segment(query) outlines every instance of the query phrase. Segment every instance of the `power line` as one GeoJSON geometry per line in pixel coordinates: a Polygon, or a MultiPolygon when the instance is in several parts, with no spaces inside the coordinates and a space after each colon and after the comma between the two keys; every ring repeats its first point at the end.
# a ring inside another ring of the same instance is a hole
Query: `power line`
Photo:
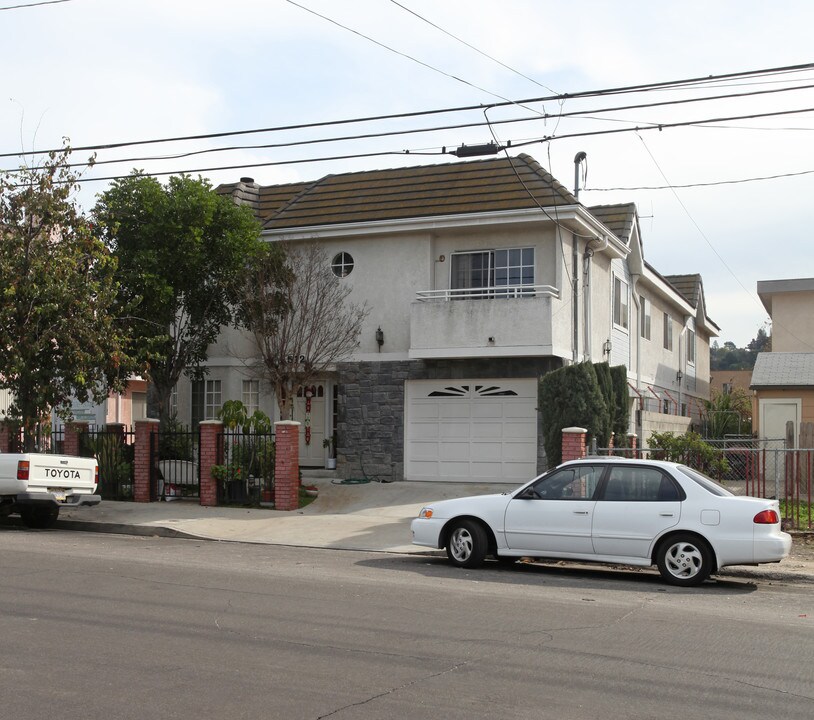
{"type": "MultiPolygon", "coordinates": [[[[492,125],[526,122],[536,122],[553,116],[546,115],[541,118],[524,117],[493,120],[398,130],[276,143],[208,148],[166,155],[102,160],[96,160],[94,164],[99,165],[168,160],[226,151],[269,149],[274,149],[357,140],[361,140],[462,129],[492,125]]],[[[568,117],[591,119],[609,122],[629,123],[633,121],[622,119],[613,119],[593,117],[597,114],[692,103],[726,99],[734,99],[799,90],[814,89],[814,84],[740,93],[734,93],[673,101],[665,101],[570,112],[557,114],[557,118],[568,117]]],[[[67,168],[85,167],[89,163],[70,163],[67,168]]],[[[656,122],[644,122],[649,126],[658,126],[656,122]]],[[[1,172],[14,172],[10,168],[1,172]]]]}
{"type": "Polygon", "coordinates": [[[44,1],[25,4],[21,4],[12,6],[0,7],[0,11],[17,9],[41,6],[46,5],[58,4],[73,1],[71,0],[42,0],[44,1]]]}
{"type": "MultiPolygon", "coordinates": [[[[762,304],[756,296],[746,288],[744,284],[727,263],[698,224],[672,185],[647,145],[643,138],[639,135],[639,139],[659,172],[672,191],[675,198],[685,213],[700,235],[710,248],[723,266],[747,295],[754,302],[762,309],[762,304]]],[[[814,347],[807,342],[800,338],[789,328],[784,329],[803,344],[814,351],[814,347]]]]}
{"type": "MultiPolygon", "coordinates": [[[[388,51],[396,54],[444,76],[468,86],[479,91],[500,99],[506,102],[513,103],[510,100],[499,94],[481,87],[460,77],[447,72],[408,54],[398,50],[335,20],[293,0],[284,0],[288,3],[331,23],[368,41],[388,51]]],[[[536,112],[533,109],[523,106],[532,112],[536,112]]]]}
{"type": "MultiPolygon", "coordinates": [[[[437,156],[446,154],[443,149],[435,152],[429,152],[409,150],[349,154],[332,156],[229,165],[190,169],[178,169],[170,171],[152,172],[142,173],[147,176],[163,176],[181,173],[198,173],[300,164],[399,155],[418,155],[437,156]]],[[[510,146],[515,149],[531,145],[578,137],[597,136],[630,132],[640,132],[648,130],[660,130],[681,127],[701,126],[708,122],[716,122],[814,112],[814,108],[800,109],[738,116],[662,124],[643,127],[620,128],[611,130],[598,130],[532,139],[520,142],[511,141],[510,146]]],[[[116,175],[97,178],[87,178],[83,182],[94,182],[115,180],[125,176],[116,175]]]]}
{"type": "MultiPolygon", "coordinates": [[[[115,149],[124,147],[208,139],[346,125],[351,124],[420,117],[512,106],[523,106],[530,103],[570,99],[578,99],[644,92],[660,89],[682,89],[719,80],[743,77],[755,77],[798,72],[814,69],[814,63],[779,67],[686,79],[594,90],[486,104],[480,104],[398,113],[367,116],[315,122],[179,136],[124,141],[73,147],[74,151],[93,151],[115,149]]],[[[45,155],[52,152],[61,152],[61,147],[23,152],[0,153],[0,158],[34,155],[45,155]]]]}
{"type": "Polygon", "coordinates": [[[389,0],[394,4],[443,33],[466,46],[521,77],[548,91],[556,94],[556,91],[506,64],[459,37],[450,32],[411,9],[396,0],[389,0]]]}
{"type": "Polygon", "coordinates": [[[617,128],[616,129],[579,132],[533,139],[522,142],[513,142],[512,147],[517,148],[539,143],[578,137],[596,136],[648,130],[661,130],[681,127],[704,126],[708,123],[712,123],[768,117],[773,117],[814,112],[814,107],[794,110],[788,110],[736,116],[714,118],[703,120],[694,120],[690,121],[654,124],[643,127],[617,128]]]}
{"type": "Polygon", "coordinates": [[[604,188],[583,188],[587,192],[626,191],[640,191],[669,190],[739,184],[778,179],[814,174],[814,170],[802,171],[738,179],[686,184],[657,186],[622,187],[604,188]]]}

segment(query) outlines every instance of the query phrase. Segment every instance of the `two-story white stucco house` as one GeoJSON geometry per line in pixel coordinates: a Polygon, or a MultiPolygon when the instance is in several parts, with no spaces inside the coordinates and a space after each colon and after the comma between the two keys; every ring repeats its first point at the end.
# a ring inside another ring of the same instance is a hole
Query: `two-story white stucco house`
{"type": "MultiPolygon", "coordinates": [[[[517,482],[533,476],[545,463],[539,435],[538,380],[549,370],[587,359],[627,365],[631,391],[631,431],[645,437],[651,428],[685,429],[709,390],[709,338],[719,330],[707,316],[700,276],[663,277],[644,261],[635,206],[585,207],[531,157],[522,154],[516,157],[331,175],[314,182],[262,187],[247,178],[218,190],[253,208],[269,242],[301,243],[316,240],[323,245],[334,273],[352,289],[350,300],[370,306],[356,353],[296,400],[295,419],[309,422],[310,442],[301,441],[301,464],[321,467],[326,457],[323,437],[336,433],[338,470],[343,477],[422,480],[517,482]]],[[[204,382],[179,381],[175,406],[180,420],[193,422],[213,417],[224,400],[239,399],[274,416],[277,408],[269,388],[249,370],[250,339],[230,329],[211,350],[204,382]]]]}

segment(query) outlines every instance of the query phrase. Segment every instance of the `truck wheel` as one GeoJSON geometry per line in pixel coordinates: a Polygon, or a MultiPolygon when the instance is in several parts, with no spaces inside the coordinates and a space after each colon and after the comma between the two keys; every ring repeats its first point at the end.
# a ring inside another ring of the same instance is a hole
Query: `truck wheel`
{"type": "Polygon", "coordinates": [[[21,518],[26,527],[33,529],[48,529],[54,526],[58,518],[59,511],[59,507],[53,506],[36,507],[29,506],[21,508],[20,512],[21,518]]]}

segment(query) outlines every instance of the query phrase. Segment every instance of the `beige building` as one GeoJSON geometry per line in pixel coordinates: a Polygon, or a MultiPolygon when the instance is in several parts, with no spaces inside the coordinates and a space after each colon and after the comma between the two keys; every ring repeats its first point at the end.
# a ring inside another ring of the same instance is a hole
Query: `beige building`
{"type": "MultiPolygon", "coordinates": [[[[513,157],[330,175],[311,183],[263,187],[248,177],[218,190],[251,207],[262,224],[265,240],[293,245],[317,241],[325,252],[325,262],[350,291],[349,300],[370,307],[355,353],[295,399],[295,419],[303,422],[299,456],[304,466],[323,466],[327,455],[322,440],[335,435],[338,472],[344,477],[461,481],[523,481],[547,465],[542,449],[537,392],[540,376],[565,364],[587,360],[627,366],[630,391],[630,430],[645,440],[654,427],[687,428],[702,399],[709,396],[709,342],[719,331],[707,315],[700,275],[662,276],[644,261],[637,213],[634,204],[587,207],[528,155],[513,157]]],[[[269,386],[253,371],[251,339],[229,329],[210,350],[206,380],[178,382],[176,408],[183,422],[212,418],[225,400],[238,399],[273,416],[277,410],[269,386]]]]}
{"type": "Polygon", "coordinates": [[[753,393],[753,425],[760,438],[768,440],[784,439],[788,436],[792,447],[796,446],[801,422],[814,422],[814,278],[761,281],[757,283],[758,294],[772,321],[772,352],[758,354],[751,382],[753,393]]]}

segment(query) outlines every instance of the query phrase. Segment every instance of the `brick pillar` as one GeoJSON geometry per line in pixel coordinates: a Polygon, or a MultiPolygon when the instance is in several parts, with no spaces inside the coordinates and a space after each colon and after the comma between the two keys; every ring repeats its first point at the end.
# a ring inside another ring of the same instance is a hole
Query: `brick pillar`
{"type": "Polygon", "coordinates": [[[562,461],[565,462],[571,460],[580,459],[586,457],[586,438],[587,432],[586,428],[572,427],[562,429],[562,461]]]}
{"type": "Polygon", "coordinates": [[[0,453],[9,453],[11,450],[11,429],[6,421],[0,421],[0,453]]]}
{"type": "Polygon", "coordinates": [[[64,438],[63,455],[79,456],[80,452],[80,435],[88,431],[88,422],[69,422],[64,427],[64,438]]]}
{"type": "Polygon", "coordinates": [[[151,437],[158,434],[159,421],[154,419],[135,420],[134,474],[134,502],[151,502],[151,437]]]}
{"type": "Polygon", "coordinates": [[[637,445],[638,439],[636,434],[631,433],[627,435],[628,442],[628,446],[632,452],[632,457],[639,458],[639,454],[637,450],[637,445]]]}
{"type": "Polygon", "coordinates": [[[296,510],[299,506],[299,431],[300,423],[292,421],[275,422],[275,437],[276,445],[274,494],[275,510],[296,510]]]}
{"type": "Polygon", "coordinates": [[[200,487],[200,506],[216,506],[218,499],[218,482],[212,475],[212,466],[223,464],[223,444],[221,440],[223,433],[223,422],[216,420],[209,420],[200,422],[200,449],[199,453],[200,487]]]}

